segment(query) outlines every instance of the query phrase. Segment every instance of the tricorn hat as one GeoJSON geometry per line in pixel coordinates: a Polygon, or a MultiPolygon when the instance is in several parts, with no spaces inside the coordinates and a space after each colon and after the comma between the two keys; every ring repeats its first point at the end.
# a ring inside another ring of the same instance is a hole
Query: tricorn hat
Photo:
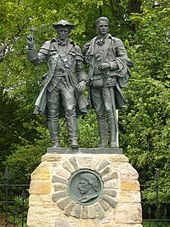
{"type": "Polygon", "coordinates": [[[76,26],[72,24],[65,20],[61,20],[58,22],[56,22],[52,24],[55,29],[56,27],[56,29],[62,26],[65,27],[70,28],[68,29],[72,29],[76,26]]]}

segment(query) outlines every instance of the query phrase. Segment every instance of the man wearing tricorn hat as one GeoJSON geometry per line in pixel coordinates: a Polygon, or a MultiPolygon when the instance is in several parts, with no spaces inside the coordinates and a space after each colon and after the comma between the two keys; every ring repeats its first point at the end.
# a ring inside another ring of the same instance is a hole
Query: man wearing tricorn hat
{"type": "Polygon", "coordinates": [[[75,27],[64,19],[56,23],[53,23],[53,26],[56,30],[58,34],[58,38],[55,38],[50,41],[46,41],[42,46],[38,52],[36,51],[33,38],[31,35],[27,37],[28,49],[28,59],[35,64],[39,64],[43,61],[46,61],[49,69],[47,74],[43,78],[43,82],[42,80],[43,87],[36,101],[34,113],[46,114],[48,118],[48,127],[54,147],[59,147],[59,141],[58,137],[59,129],[59,118],[64,109],[64,115],[66,119],[70,140],[70,144],[72,148],[78,148],[78,135],[77,116],[76,105],[81,113],[86,113],[86,109],[87,103],[85,97],[83,93],[85,88],[87,78],[83,68],[83,58],[80,47],[74,44],[74,42],[68,38],[69,33],[75,27]]]}

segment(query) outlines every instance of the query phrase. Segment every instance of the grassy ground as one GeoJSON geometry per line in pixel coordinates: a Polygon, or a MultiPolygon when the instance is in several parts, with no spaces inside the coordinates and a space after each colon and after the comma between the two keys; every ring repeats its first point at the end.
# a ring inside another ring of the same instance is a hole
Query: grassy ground
{"type": "Polygon", "coordinates": [[[159,223],[154,221],[147,221],[143,222],[143,227],[170,227],[170,220],[169,222],[165,222],[161,221],[159,223]]]}

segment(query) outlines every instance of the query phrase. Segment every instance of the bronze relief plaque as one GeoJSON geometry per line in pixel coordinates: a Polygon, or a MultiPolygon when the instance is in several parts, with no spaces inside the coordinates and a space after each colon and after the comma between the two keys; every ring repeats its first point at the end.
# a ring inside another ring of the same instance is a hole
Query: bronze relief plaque
{"type": "Polygon", "coordinates": [[[96,172],[89,169],[81,169],[73,173],[69,179],[68,185],[68,189],[70,197],[77,203],[78,203],[84,206],[87,205],[89,205],[95,203],[100,197],[102,193],[103,189],[103,182],[99,174],[96,172]]]}

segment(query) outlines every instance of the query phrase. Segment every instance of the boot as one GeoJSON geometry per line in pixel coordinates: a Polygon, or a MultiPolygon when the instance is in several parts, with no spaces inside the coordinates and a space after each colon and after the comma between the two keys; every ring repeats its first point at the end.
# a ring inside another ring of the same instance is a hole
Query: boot
{"type": "Polygon", "coordinates": [[[100,143],[99,147],[105,147],[107,146],[108,132],[108,127],[105,117],[98,117],[98,123],[99,133],[100,139],[100,143]]]}
{"type": "Polygon", "coordinates": [[[66,117],[68,130],[69,131],[70,143],[71,148],[75,149],[79,147],[78,144],[78,130],[77,117],[75,116],[68,116],[70,117],[66,117]]]}
{"type": "Polygon", "coordinates": [[[111,148],[115,148],[118,147],[117,142],[117,132],[118,134],[117,129],[118,131],[117,126],[117,122],[115,121],[117,121],[113,115],[113,114],[109,116],[108,121],[109,128],[110,138],[110,146],[111,148]]]}
{"type": "Polygon", "coordinates": [[[59,146],[59,142],[58,138],[53,138],[52,141],[53,146],[51,147],[55,148],[58,148],[59,146]]]}
{"type": "Polygon", "coordinates": [[[70,140],[70,145],[72,149],[76,149],[80,146],[78,146],[78,141],[77,143],[78,138],[74,137],[73,139],[73,136],[70,140]]]}
{"type": "Polygon", "coordinates": [[[48,120],[48,128],[50,133],[51,139],[53,146],[54,147],[59,147],[59,141],[58,137],[59,129],[59,120],[57,119],[55,120],[48,120]]]}

